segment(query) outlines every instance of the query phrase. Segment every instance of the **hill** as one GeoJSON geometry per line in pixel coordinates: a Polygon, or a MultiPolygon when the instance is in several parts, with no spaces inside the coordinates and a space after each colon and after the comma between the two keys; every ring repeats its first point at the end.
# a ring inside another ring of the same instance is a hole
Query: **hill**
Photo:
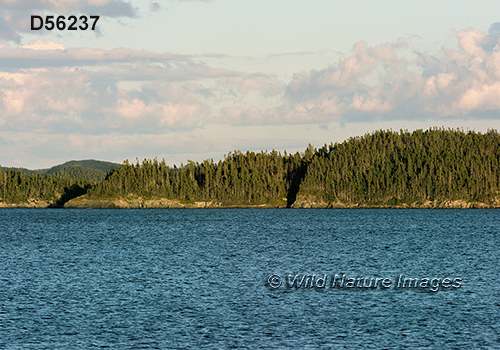
{"type": "Polygon", "coordinates": [[[278,152],[233,152],[217,163],[206,161],[199,163],[189,162],[179,168],[170,169],[164,162],[146,160],[141,164],[132,165],[125,162],[104,181],[98,183],[88,191],[88,198],[109,200],[139,198],[148,200],[165,199],[183,201],[187,203],[216,203],[223,206],[254,206],[258,205],[300,207],[481,207],[500,206],[500,135],[493,129],[484,134],[468,131],[433,128],[435,129],[397,132],[381,130],[317,149],[310,146],[302,153],[282,155],[278,152]]]}
{"type": "MultiPolygon", "coordinates": [[[[302,201],[317,202],[316,206],[343,207],[363,206],[368,207],[468,207],[478,203],[498,203],[500,196],[500,135],[493,129],[484,134],[471,131],[467,132],[434,128],[429,130],[404,131],[396,132],[382,130],[359,137],[350,138],[344,142],[319,149],[308,165],[306,174],[297,195],[302,201]]],[[[296,202],[294,206],[305,206],[296,202]]]]}
{"type": "Polygon", "coordinates": [[[25,174],[38,174],[42,175],[44,174],[58,176],[69,176],[78,179],[85,179],[92,182],[96,182],[104,180],[107,174],[112,168],[116,170],[120,164],[105,161],[101,161],[91,159],[87,160],[73,160],[45,169],[38,169],[32,170],[24,168],[2,167],[3,171],[13,170],[25,174]]]}
{"type": "Polygon", "coordinates": [[[59,165],[54,166],[48,169],[46,169],[44,173],[50,174],[54,174],[66,168],[80,166],[78,167],[88,168],[101,171],[105,173],[109,172],[111,168],[117,169],[119,165],[118,163],[115,163],[90,159],[88,160],[72,160],[59,165]]]}

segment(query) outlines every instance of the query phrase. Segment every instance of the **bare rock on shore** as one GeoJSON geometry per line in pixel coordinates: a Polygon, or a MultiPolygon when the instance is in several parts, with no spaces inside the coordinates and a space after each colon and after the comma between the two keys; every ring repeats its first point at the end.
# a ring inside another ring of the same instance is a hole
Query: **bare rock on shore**
{"type": "Polygon", "coordinates": [[[177,200],[172,200],[163,198],[149,199],[145,199],[141,197],[109,198],[111,199],[92,199],[85,195],[71,200],[64,204],[64,208],[81,208],[104,209],[132,209],[155,208],[197,208],[220,207],[220,203],[212,201],[206,202],[200,202],[188,203],[177,200]]]}
{"type": "Polygon", "coordinates": [[[54,203],[45,201],[35,200],[31,199],[26,203],[10,203],[0,202],[0,208],[46,208],[50,207],[54,205],[54,203]]]}
{"type": "Polygon", "coordinates": [[[312,195],[301,195],[296,198],[295,202],[291,205],[291,208],[328,208],[330,204],[322,199],[312,195]]]}
{"type": "Polygon", "coordinates": [[[463,200],[453,200],[437,201],[439,200],[421,202],[405,203],[395,205],[391,204],[373,204],[355,203],[329,202],[326,201],[321,198],[309,194],[307,195],[299,195],[291,208],[400,208],[405,209],[409,208],[450,209],[484,208],[500,208],[500,198],[496,198],[493,202],[489,203],[475,202],[470,202],[463,200]]]}

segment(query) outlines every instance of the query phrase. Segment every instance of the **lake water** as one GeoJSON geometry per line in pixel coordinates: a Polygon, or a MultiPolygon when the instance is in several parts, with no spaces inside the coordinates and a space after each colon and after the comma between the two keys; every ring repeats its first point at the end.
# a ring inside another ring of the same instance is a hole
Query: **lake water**
{"type": "Polygon", "coordinates": [[[420,348],[481,349],[500,347],[500,215],[498,210],[290,210],[226,209],[192,210],[63,210],[11,209],[0,211],[0,349],[17,349],[287,349],[420,348]],[[334,275],[346,278],[386,279],[388,288],[363,288],[363,282],[332,288],[334,275]],[[418,279],[418,287],[396,288],[400,276],[418,279]],[[301,286],[290,288],[290,282],[308,277],[301,286]]]}

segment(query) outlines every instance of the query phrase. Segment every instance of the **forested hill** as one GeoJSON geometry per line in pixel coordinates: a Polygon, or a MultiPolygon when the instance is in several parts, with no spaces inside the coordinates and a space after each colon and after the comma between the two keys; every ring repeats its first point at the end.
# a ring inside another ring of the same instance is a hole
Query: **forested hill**
{"type": "Polygon", "coordinates": [[[125,163],[108,176],[107,180],[99,183],[89,190],[90,197],[99,198],[107,196],[125,197],[134,195],[149,198],[164,198],[191,201],[213,201],[228,205],[241,205],[264,204],[283,206],[301,206],[295,200],[307,198],[311,206],[323,207],[362,206],[396,206],[407,205],[420,206],[430,201],[438,206],[446,201],[478,202],[492,204],[499,197],[500,173],[500,135],[495,131],[489,131],[485,134],[455,130],[432,129],[425,131],[406,132],[379,131],[318,149],[310,147],[300,154],[281,154],[277,152],[232,152],[219,162],[207,161],[200,163],[191,162],[178,168],[171,169],[163,162],[146,160],[141,165],[125,163]]]}
{"type": "MultiPolygon", "coordinates": [[[[67,188],[71,189],[71,195],[63,191],[58,206],[82,192],[87,194],[68,202],[74,207],[163,207],[199,205],[208,206],[249,206],[262,205],[276,207],[500,207],[500,135],[494,129],[484,134],[436,128],[425,131],[406,132],[378,131],[317,149],[310,146],[302,153],[289,154],[276,152],[232,152],[219,161],[208,160],[198,163],[189,161],[185,165],[169,167],[164,161],[145,160],[140,164],[132,164],[127,161],[107,174],[106,179],[95,183],[68,182],[64,185],[57,185],[58,178],[67,180],[71,178],[50,176],[56,194],[67,188]]],[[[22,181],[11,172],[0,172],[0,201],[14,203],[19,197],[29,201],[44,193],[32,189],[44,181],[35,177],[30,181],[26,174],[22,181]]]]}
{"type": "Polygon", "coordinates": [[[305,196],[310,195],[331,204],[340,203],[357,203],[369,205],[397,205],[415,203],[457,201],[491,203],[500,197],[500,136],[494,129],[484,134],[440,129],[432,129],[426,131],[404,132],[378,131],[362,137],[352,138],[342,143],[319,149],[308,166],[307,173],[300,186],[299,195],[305,196]]]}
{"type": "Polygon", "coordinates": [[[96,170],[99,170],[105,173],[109,172],[113,168],[118,168],[119,164],[111,162],[95,160],[93,159],[86,160],[75,160],[69,161],[59,165],[57,165],[46,170],[46,174],[54,174],[66,168],[71,167],[77,166],[84,167],[96,170]]]}
{"type": "Polygon", "coordinates": [[[97,182],[105,179],[107,173],[113,168],[118,168],[119,164],[105,161],[101,161],[90,159],[88,160],[72,160],[59,165],[54,166],[50,168],[33,170],[22,168],[15,168],[1,167],[5,171],[11,170],[21,172],[24,174],[45,174],[59,176],[68,176],[77,179],[85,179],[93,182],[97,182]]]}

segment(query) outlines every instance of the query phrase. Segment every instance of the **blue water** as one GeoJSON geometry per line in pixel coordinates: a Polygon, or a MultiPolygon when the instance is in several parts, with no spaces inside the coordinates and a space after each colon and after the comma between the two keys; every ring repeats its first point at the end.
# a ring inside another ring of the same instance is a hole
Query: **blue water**
{"type": "Polygon", "coordinates": [[[292,349],[421,348],[479,349],[500,348],[500,218],[498,210],[247,210],[243,209],[177,210],[59,210],[0,210],[0,349],[7,349],[292,349]],[[314,275],[330,278],[336,275],[390,278],[394,286],[399,275],[415,278],[462,278],[460,287],[442,287],[435,292],[420,288],[395,289],[330,288],[289,288],[287,276],[314,275]],[[280,275],[284,283],[274,290],[267,285],[268,276],[280,275]]]}

